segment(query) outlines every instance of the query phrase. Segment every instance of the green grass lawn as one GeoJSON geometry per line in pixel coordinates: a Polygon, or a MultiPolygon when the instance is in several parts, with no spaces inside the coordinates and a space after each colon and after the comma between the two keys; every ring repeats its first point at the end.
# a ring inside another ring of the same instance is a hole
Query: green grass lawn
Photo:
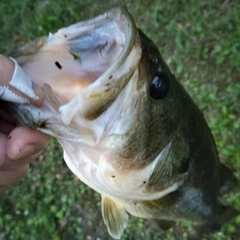
{"type": "MultiPolygon", "coordinates": [[[[16,47],[39,36],[46,35],[50,32],[54,32],[59,28],[86,19],[91,18],[117,5],[125,5],[133,15],[138,25],[158,46],[164,58],[198,104],[205,116],[215,138],[221,160],[233,169],[238,179],[240,179],[240,1],[205,0],[175,1],[171,0],[119,1],[110,1],[76,0],[67,1],[39,0],[0,0],[0,53],[7,54],[13,52],[16,47]]],[[[28,175],[13,188],[6,192],[0,201],[0,239],[9,240],[75,240],[104,240],[111,239],[108,235],[101,217],[100,204],[100,196],[75,178],[63,161],[62,151],[54,139],[39,159],[33,163],[28,175]]],[[[132,217],[122,239],[128,240],[141,239],[185,239],[192,225],[188,223],[179,223],[175,229],[163,232],[151,221],[143,220],[132,217]]],[[[203,239],[222,239],[227,240],[240,239],[240,216],[223,226],[220,232],[207,236],[203,239]]],[[[240,188],[225,199],[240,210],[240,188]]]]}

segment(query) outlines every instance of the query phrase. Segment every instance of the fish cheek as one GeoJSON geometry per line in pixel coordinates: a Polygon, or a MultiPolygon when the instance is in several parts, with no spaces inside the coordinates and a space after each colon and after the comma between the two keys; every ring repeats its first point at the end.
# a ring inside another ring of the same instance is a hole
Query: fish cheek
{"type": "MultiPolygon", "coordinates": [[[[142,119],[141,122],[144,122],[144,127],[146,130],[146,138],[148,138],[148,142],[147,146],[154,154],[158,152],[165,146],[170,142],[172,134],[176,129],[176,125],[174,107],[175,107],[170,80],[168,74],[162,73],[157,75],[153,74],[153,70],[150,62],[148,62],[148,68],[145,67],[145,72],[141,75],[145,76],[145,95],[142,101],[142,106],[141,115],[142,119]]],[[[156,65],[154,68],[158,68],[156,65]]]]}

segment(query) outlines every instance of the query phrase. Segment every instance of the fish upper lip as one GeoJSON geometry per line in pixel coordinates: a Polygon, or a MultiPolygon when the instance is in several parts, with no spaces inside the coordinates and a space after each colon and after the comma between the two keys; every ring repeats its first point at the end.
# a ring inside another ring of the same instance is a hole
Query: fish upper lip
{"type": "MultiPolygon", "coordinates": [[[[124,9],[120,8],[116,8],[100,16],[88,21],[78,23],[77,25],[73,25],[67,28],[67,32],[71,33],[72,29],[77,26],[80,35],[86,32],[88,27],[95,29],[94,31],[110,21],[116,22],[120,30],[116,35],[124,34],[124,44],[123,49],[116,62],[111,64],[95,81],[81,91],[79,95],[69,103],[62,106],[59,109],[62,119],[65,124],[69,124],[76,114],[88,119],[94,119],[106,109],[130,80],[136,68],[141,56],[141,51],[140,43],[135,22],[129,13],[124,9]],[[66,109],[71,109],[78,104],[78,108],[74,111],[69,111],[66,109]],[[99,114],[99,109],[101,109],[99,114]]],[[[74,31],[74,39],[78,36],[74,31]]],[[[117,43],[117,36],[115,36],[115,40],[117,43]]]]}
{"type": "MultiPolygon", "coordinates": [[[[102,17],[106,19],[105,20],[108,20],[108,16],[115,20],[116,20],[120,27],[121,21],[122,20],[118,18],[122,18],[123,16],[127,19],[123,22],[127,22],[128,26],[129,25],[126,29],[129,31],[126,33],[125,34],[125,46],[121,55],[120,59],[105,72],[106,75],[108,75],[108,72],[112,72],[116,70],[121,66],[128,56],[129,53],[133,47],[136,39],[137,31],[137,30],[134,19],[132,17],[125,8],[116,8],[116,9],[112,9],[112,10],[106,13],[106,18],[105,18],[104,14],[102,17]]],[[[105,77],[104,73],[103,76],[104,77],[105,77]]]]}
{"type": "Polygon", "coordinates": [[[70,33],[72,40],[78,38],[80,34],[82,34],[85,32],[89,32],[88,28],[92,29],[96,29],[99,27],[112,20],[114,20],[118,25],[121,29],[120,30],[124,33],[125,37],[125,43],[123,51],[120,57],[117,62],[110,67],[102,76],[103,77],[108,76],[110,71],[111,72],[112,72],[116,70],[122,65],[124,61],[128,56],[129,52],[130,52],[134,45],[137,33],[137,30],[135,22],[131,15],[128,12],[125,8],[115,8],[95,18],[72,25],[63,29],[67,30],[66,34],[70,33]],[[76,31],[76,27],[78,28],[79,32],[76,31]],[[72,30],[72,29],[74,29],[74,34],[72,30]]]}

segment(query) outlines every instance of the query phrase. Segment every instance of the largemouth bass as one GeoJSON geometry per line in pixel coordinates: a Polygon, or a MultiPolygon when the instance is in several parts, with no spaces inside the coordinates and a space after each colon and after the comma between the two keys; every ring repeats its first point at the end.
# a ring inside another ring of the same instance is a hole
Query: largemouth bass
{"type": "Polygon", "coordinates": [[[76,176],[102,196],[102,214],[109,233],[114,239],[119,239],[127,225],[129,214],[142,218],[153,219],[164,225],[172,221],[187,220],[197,224],[217,226],[234,215],[234,210],[221,204],[221,198],[234,181],[231,171],[220,162],[213,138],[201,112],[167,66],[154,43],[139,30],[130,14],[124,9],[116,8],[98,17],[72,25],[46,37],[40,38],[22,47],[14,57],[21,68],[11,83],[12,87],[24,93],[30,98],[37,99],[32,88],[33,83],[43,87],[46,99],[38,106],[34,106],[27,100],[13,93],[5,86],[5,95],[1,97],[6,102],[1,102],[1,106],[12,113],[25,126],[42,131],[57,138],[64,150],[64,158],[68,166],[76,176]],[[26,77],[17,77],[22,74],[26,77]]]}

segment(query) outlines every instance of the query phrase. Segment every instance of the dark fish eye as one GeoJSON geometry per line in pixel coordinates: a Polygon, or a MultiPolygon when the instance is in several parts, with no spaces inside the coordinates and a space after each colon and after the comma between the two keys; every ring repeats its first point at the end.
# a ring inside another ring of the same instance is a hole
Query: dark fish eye
{"type": "Polygon", "coordinates": [[[168,75],[166,73],[162,72],[160,73],[159,73],[155,76],[154,76],[152,81],[151,83],[150,90],[150,94],[153,99],[164,99],[166,96],[168,92],[169,84],[168,75]]]}

